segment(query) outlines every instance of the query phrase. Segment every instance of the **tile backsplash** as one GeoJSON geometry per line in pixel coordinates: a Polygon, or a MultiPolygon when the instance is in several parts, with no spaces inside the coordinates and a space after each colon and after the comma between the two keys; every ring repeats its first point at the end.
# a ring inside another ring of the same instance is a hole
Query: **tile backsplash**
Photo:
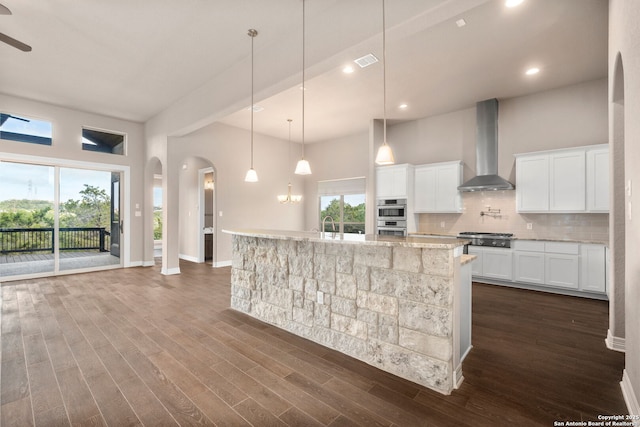
{"type": "Polygon", "coordinates": [[[523,239],[560,239],[601,242],[607,243],[609,236],[609,215],[605,213],[591,214],[520,214],[516,212],[515,191],[462,192],[462,197],[464,209],[462,214],[418,214],[417,227],[419,232],[438,234],[456,234],[463,231],[496,232],[513,233],[515,237],[523,239]],[[481,215],[481,212],[489,212],[491,215],[481,215]],[[531,224],[531,229],[527,229],[527,224],[531,224]]]}

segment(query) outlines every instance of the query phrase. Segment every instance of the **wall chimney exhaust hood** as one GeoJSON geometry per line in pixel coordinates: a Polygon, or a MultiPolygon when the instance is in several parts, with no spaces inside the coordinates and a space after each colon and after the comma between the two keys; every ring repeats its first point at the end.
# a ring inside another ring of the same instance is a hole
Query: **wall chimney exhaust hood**
{"type": "Polygon", "coordinates": [[[514,190],[514,185],[498,175],[498,102],[496,98],[477,102],[476,157],[476,170],[477,176],[459,186],[458,190],[466,192],[475,191],[500,190],[514,190]]]}

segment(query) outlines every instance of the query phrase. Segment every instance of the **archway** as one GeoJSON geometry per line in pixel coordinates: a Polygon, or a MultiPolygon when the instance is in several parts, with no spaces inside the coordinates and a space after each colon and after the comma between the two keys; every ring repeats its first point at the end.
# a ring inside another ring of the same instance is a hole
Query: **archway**
{"type": "Polygon", "coordinates": [[[150,266],[155,265],[157,259],[162,259],[163,238],[164,236],[163,229],[163,200],[165,196],[163,189],[163,167],[162,163],[156,156],[148,161],[145,173],[145,201],[146,207],[144,238],[144,266],[150,266]]]}
{"type": "Polygon", "coordinates": [[[218,231],[216,225],[216,214],[217,186],[215,169],[212,162],[202,157],[188,157],[181,162],[179,177],[179,211],[178,215],[179,245],[179,259],[199,263],[206,262],[216,266],[217,258],[216,248],[218,231]]]}

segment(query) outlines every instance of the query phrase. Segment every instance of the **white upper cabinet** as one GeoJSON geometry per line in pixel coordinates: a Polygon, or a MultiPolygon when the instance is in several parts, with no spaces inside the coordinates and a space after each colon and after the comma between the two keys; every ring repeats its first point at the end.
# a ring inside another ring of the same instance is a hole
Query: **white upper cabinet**
{"type": "Polygon", "coordinates": [[[550,174],[549,183],[549,194],[550,198],[549,207],[549,211],[560,212],[569,212],[573,211],[580,212],[585,211],[586,207],[586,185],[585,162],[585,150],[572,150],[549,154],[549,170],[550,174]]]}
{"type": "Polygon", "coordinates": [[[381,166],[376,168],[376,199],[395,199],[399,198],[406,199],[410,198],[412,194],[413,166],[406,164],[399,164],[401,165],[381,166]]]}
{"type": "Polygon", "coordinates": [[[609,191],[608,170],[608,148],[605,144],[595,146],[516,155],[516,208],[518,212],[578,213],[589,212],[608,212],[608,195],[609,191]]]}
{"type": "Polygon", "coordinates": [[[549,210],[549,159],[548,155],[527,155],[516,158],[516,201],[517,211],[522,212],[545,212],[549,210]]]}
{"type": "Polygon", "coordinates": [[[592,149],[587,151],[586,155],[587,179],[587,210],[590,212],[601,212],[605,213],[609,212],[609,150],[607,146],[606,148],[592,149]]]}
{"type": "Polygon", "coordinates": [[[417,213],[431,213],[435,212],[444,213],[457,213],[462,212],[462,206],[461,197],[458,187],[462,182],[462,164],[459,160],[452,162],[447,162],[415,166],[414,175],[414,211],[417,213]]]}

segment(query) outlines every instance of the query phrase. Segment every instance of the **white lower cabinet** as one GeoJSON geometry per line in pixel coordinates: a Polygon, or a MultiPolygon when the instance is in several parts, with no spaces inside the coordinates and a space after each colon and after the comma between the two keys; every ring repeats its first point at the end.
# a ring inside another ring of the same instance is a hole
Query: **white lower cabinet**
{"type": "Polygon", "coordinates": [[[580,249],[581,265],[580,290],[588,292],[598,292],[602,293],[606,292],[606,255],[604,246],[596,244],[583,244],[580,249]]]}
{"type": "Polygon", "coordinates": [[[513,240],[511,249],[469,246],[469,253],[478,257],[472,264],[472,273],[474,280],[481,282],[484,277],[490,283],[500,283],[516,285],[539,285],[540,289],[547,288],[556,288],[560,293],[564,289],[572,295],[583,295],[598,294],[600,298],[607,293],[607,271],[606,248],[601,244],[584,244],[569,242],[560,242],[525,240],[513,240]]]}
{"type": "Polygon", "coordinates": [[[577,255],[557,254],[545,254],[545,275],[546,277],[545,284],[552,286],[574,289],[578,289],[579,283],[579,260],[577,255]]]}
{"type": "Polygon", "coordinates": [[[512,280],[512,252],[510,249],[485,247],[483,250],[482,262],[483,274],[484,277],[503,280],[512,280]]]}
{"type": "Polygon", "coordinates": [[[541,285],[545,284],[545,271],[544,267],[545,263],[545,258],[544,253],[534,252],[516,251],[514,254],[514,281],[519,282],[541,284],[541,285]]]}

